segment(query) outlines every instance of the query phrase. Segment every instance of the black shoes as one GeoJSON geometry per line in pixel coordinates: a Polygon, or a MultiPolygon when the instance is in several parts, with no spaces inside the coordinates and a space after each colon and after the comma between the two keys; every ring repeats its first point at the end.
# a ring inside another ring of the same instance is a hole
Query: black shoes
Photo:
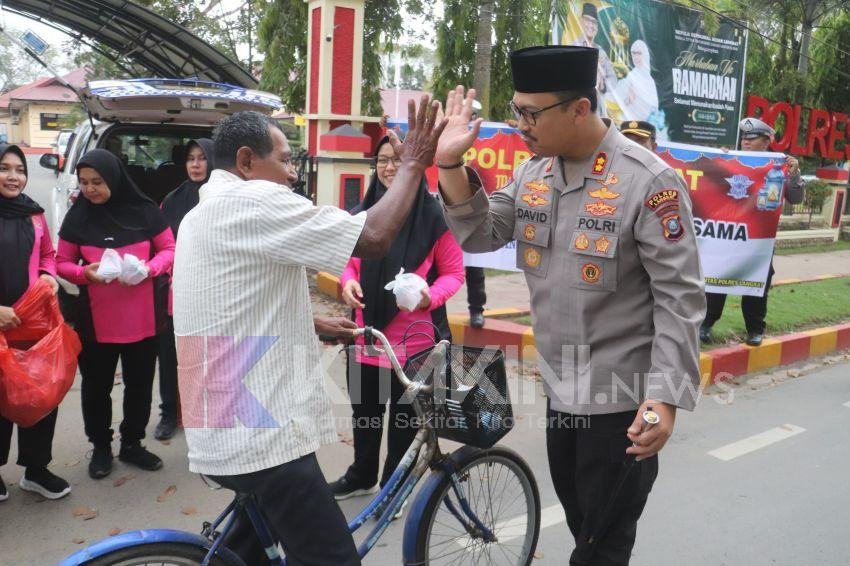
{"type": "Polygon", "coordinates": [[[48,499],[55,500],[63,497],[71,492],[71,488],[67,481],[53,474],[45,467],[38,468],[27,468],[25,472],[25,476],[20,480],[19,485],[22,490],[37,493],[48,499]]]}
{"type": "Polygon", "coordinates": [[[2,479],[1,477],[0,480],[0,501],[4,501],[8,499],[9,496],[8,491],[5,484],[2,479]]]}
{"type": "Polygon", "coordinates": [[[154,438],[158,440],[166,440],[171,438],[175,435],[177,428],[177,418],[162,417],[155,430],[154,438]]]}
{"type": "Polygon", "coordinates": [[[379,490],[377,484],[365,487],[356,485],[349,481],[347,477],[344,475],[339,479],[329,484],[329,486],[336,500],[343,500],[351,497],[363,495],[368,495],[376,493],[379,490]]]}
{"type": "Polygon", "coordinates": [[[113,457],[110,444],[100,446],[95,445],[92,453],[88,471],[91,478],[96,479],[101,479],[111,474],[113,457]]]}
{"type": "Polygon", "coordinates": [[[138,442],[133,444],[122,444],[118,457],[121,461],[135,466],[141,469],[149,471],[154,471],[162,468],[162,460],[157,456],[146,449],[138,442]]]}
{"type": "Polygon", "coordinates": [[[745,343],[750,346],[761,346],[764,337],[762,333],[748,333],[748,335],[745,343]]]}
{"type": "Polygon", "coordinates": [[[474,313],[470,313],[469,322],[471,327],[479,329],[485,325],[485,318],[483,313],[478,312],[474,313]]]}
{"type": "Polygon", "coordinates": [[[699,329],[699,338],[702,343],[708,343],[712,342],[712,338],[711,334],[712,328],[711,326],[701,325],[699,329]]]}

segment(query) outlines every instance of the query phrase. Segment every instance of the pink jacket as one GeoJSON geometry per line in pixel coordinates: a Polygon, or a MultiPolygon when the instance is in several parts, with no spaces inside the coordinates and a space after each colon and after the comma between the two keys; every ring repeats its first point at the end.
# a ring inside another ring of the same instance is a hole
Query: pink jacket
{"type": "Polygon", "coordinates": [[[35,234],[35,240],[29,263],[29,276],[30,286],[32,286],[41,274],[49,274],[55,277],[57,275],[56,256],[50,237],[47,231],[48,227],[43,214],[32,215],[35,234]]]}
{"type": "Polygon", "coordinates": [[[151,241],[142,241],[115,249],[123,257],[128,252],[145,261],[150,270],[148,279],[135,286],[125,286],[116,281],[106,284],[92,284],[84,276],[85,266],[79,264],[80,258],[87,264],[99,262],[106,248],[85,245],[81,246],[60,239],[58,244],[57,259],[58,274],[73,284],[87,286],[93,325],[97,343],[132,343],[156,335],[156,316],[154,302],[153,278],[168,272],[173,264],[175,244],[171,229],[167,228],[152,239],[155,255],[151,260],[151,241]]]}
{"type": "MultiPolygon", "coordinates": [[[[409,356],[432,346],[434,342],[421,334],[413,335],[418,332],[423,332],[430,336],[435,332],[429,324],[432,320],[430,311],[443,306],[451,296],[455,294],[464,282],[465,276],[463,261],[463,251],[448,229],[438,240],[422,264],[414,271],[425,280],[431,267],[436,265],[437,278],[429,288],[431,299],[430,309],[411,312],[401,312],[381,331],[387,336],[402,366],[409,356]],[[411,323],[419,320],[426,321],[411,328],[405,347],[400,347],[404,332],[411,323]]],[[[341,276],[340,283],[343,287],[351,278],[359,281],[361,260],[357,258],[351,258],[341,276]]],[[[390,363],[386,356],[374,357],[363,356],[358,353],[357,361],[364,364],[391,367],[390,363]]],[[[364,324],[362,309],[355,309],[355,321],[361,328],[364,324]]],[[[356,343],[361,346],[365,343],[361,337],[356,343]]]]}

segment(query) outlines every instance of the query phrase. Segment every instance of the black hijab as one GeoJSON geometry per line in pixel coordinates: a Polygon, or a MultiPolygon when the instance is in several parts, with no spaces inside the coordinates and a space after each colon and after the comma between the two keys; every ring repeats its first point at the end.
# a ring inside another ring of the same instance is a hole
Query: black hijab
{"type": "Polygon", "coordinates": [[[103,178],[111,193],[110,199],[105,204],[92,204],[85,196],[80,195],[65,217],[59,235],[63,240],[80,245],[87,245],[102,248],[116,248],[151,239],[168,228],[168,224],[155,202],[142,193],[129,176],[121,160],[112,153],[104,149],[95,149],[86,153],[77,164],[77,174],[84,167],[94,168],[103,178]]]}
{"type": "MultiPolygon", "coordinates": [[[[442,211],[437,201],[429,192],[427,182],[423,176],[413,207],[392,246],[387,256],[379,260],[362,259],[360,273],[360,284],[363,291],[365,307],[363,311],[364,324],[382,330],[388,325],[399,312],[393,293],[384,289],[385,284],[393,280],[403,266],[405,273],[413,272],[422,264],[439,238],[448,230],[442,211]]],[[[377,202],[388,190],[379,179],[376,172],[372,177],[363,201],[351,210],[352,215],[367,210],[377,202]]],[[[378,144],[375,155],[389,139],[385,136],[378,144]]]]}
{"type": "Polygon", "coordinates": [[[194,182],[189,178],[166,196],[162,203],[162,211],[172,229],[173,234],[176,238],[180,224],[187,213],[199,203],[199,188],[207,182],[214,167],[213,158],[213,140],[206,138],[199,138],[190,141],[187,145],[187,159],[193,145],[198,146],[206,157],[207,163],[207,171],[205,179],[200,182],[194,182]]]}
{"type": "MultiPolygon", "coordinates": [[[[11,199],[0,196],[0,258],[0,305],[11,306],[20,298],[29,286],[29,263],[35,241],[35,231],[31,217],[45,212],[35,201],[21,192],[17,197],[11,199]]],[[[18,145],[0,144],[0,159],[10,152],[18,156],[22,161],[25,173],[28,177],[26,156],[18,145]]],[[[22,188],[26,187],[26,179],[22,188]]]]}

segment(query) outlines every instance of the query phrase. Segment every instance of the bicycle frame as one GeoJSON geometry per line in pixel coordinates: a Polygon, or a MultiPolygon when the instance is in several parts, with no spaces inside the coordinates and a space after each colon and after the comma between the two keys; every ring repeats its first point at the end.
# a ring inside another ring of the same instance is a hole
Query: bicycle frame
{"type": "MultiPolygon", "coordinates": [[[[445,503],[450,512],[464,527],[471,536],[491,542],[496,540],[495,536],[472,511],[459,485],[459,479],[451,459],[442,455],[432,421],[433,415],[428,415],[419,401],[418,392],[430,392],[434,386],[411,380],[406,376],[385,335],[368,327],[355,331],[355,335],[372,335],[381,342],[398,378],[405,387],[405,395],[410,394],[416,414],[422,419],[422,424],[413,441],[384,487],[348,525],[350,532],[355,532],[374,516],[379,508],[384,507],[383,513],[372,530],[358,548],[359,557],[363,559],[379,540],[429,467],[434,470],[434,475],[418,494],[405,525],[405,530],[418,527],[422,509],[439,483],[437,476],[448,475],[452,481],[452,489],[460,505],[460,509],[446,496],[445,503]],[[418,457],[424,446],[422,457],[418,457]]],[[[238,494],[213,522],[205,522],[200,536],[180,531],[157,529],[130,532],[101,542],[75,554],[63,561],[62,565],[77,565],[111,551],[152,541],[161,542],[189,542],[209,550],[200,565],[207,566],[212,558],[219,555],[235,563],[235,557],[222,543],[233,526],[240,510],[246,512],[271,563],[275,566],[283,566],[287,563],[277,550],[277,545],[253,496],[246,494],[238,494]],[[216,530],[226,520],[224,527],[220,532],[216,530]]],[[[444,340],[435,346],[428,360],[436,360],[442,356],[443,364],[449,342],[444,340]]]]}

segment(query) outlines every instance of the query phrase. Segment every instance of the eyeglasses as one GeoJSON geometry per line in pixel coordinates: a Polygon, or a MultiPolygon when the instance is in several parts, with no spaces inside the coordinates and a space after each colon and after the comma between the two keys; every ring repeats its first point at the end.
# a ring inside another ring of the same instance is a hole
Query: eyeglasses
{"type": "Polygon", "coordinates": [[[576,98],[573,98],[561,101],[554,104],[535,111],[531,111],[525,108],[517,107],[513,101],[509,101],[509,107],[514,117],[518,122],[521,118],[528,124],[532,126],[536,125],[536,116],[544,111],[566,104],[568,104],[578,99],[576,98]]]}
{"type": "Polygon", "coordinates": [[[391,162],[395,168],[399,168],[403,160],[396,158],[379,157],[381,158],[376,159],[376,163],[377,167],[386,168],[391,162]]]}

